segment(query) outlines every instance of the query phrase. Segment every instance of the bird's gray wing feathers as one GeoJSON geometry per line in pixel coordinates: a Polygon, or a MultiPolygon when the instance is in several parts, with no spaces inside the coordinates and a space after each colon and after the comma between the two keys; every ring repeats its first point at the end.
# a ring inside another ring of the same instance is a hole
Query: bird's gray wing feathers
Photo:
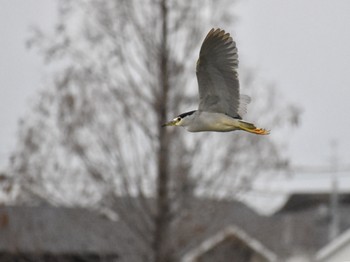
{"type": "Polygon", "coordinates": [[[241,93],[239,102],[238,113],[239,117],[243,117],[247,112],[247,105],[251,102],[251,98],[247,95],[242,94],[241,93]]]}
{"type": "MultiPolygon", "coordinates": [[[[225,33],[225,31],[220,29],[212,29],[206,37],[202,45],[196,69],[197,77],[199,88],[199,95],[200,99],[199,110],[213,112],[223,113],[233,117],[240,117],[239,113],[240,103],[239,84],[237,72],[236,70],[238,66],[238,58],[236,45],[229,33],[225,33]]],[[[245,112],[245,106],[242,106],[241,112],[245,112]]]]}

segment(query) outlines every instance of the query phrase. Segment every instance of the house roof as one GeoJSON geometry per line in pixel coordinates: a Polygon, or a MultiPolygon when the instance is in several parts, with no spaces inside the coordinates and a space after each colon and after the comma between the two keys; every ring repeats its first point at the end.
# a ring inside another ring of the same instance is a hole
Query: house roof
{"type": "MultiPolygon", "coordinates": [[[[301,210],[320,205],[328,205],[330,201],[330,193],[316,193],[312,192],[312,193],[308,192],[310,193],[294,193],[289,196],[287,200],[284,204],[278,211],[278,213],[288,212],[292,212],[301,210]]],[[[342,204],[350,204],[350,193],[342,193],[338,194],[339,203],[342,204]]]]}
{"type": "MultiPolygon", "coordinates": [[[[250,236],[245,240],[260,243],[263,249],[275,254],[280,258],[288,257],[297,252],[301,252],[313,254],[328,243],[328,232],[329,218],[328,213],[316,208],[310,208],[296,212],[279,213],[272,216],[261,216],[242,203],[234,201],[192,198],[181,204],[182,211],[172,224],[172,232],[177,235],[171,239],[175,252],[175,259],[179,260],[192,251],[197,249],[204,242],[229,228],[240,229],[230,234],[250,236]]],[[[129,258],[123,261],[144,261],[137,257],[130,258],[141,248],[145,249],[143,241],[138,237],[121,221],[113,222],[93,212],[77,208],[66,208],[47,206],[31,207],[23,206],[15,207],[0,207],[0,250],[30,252],[68,253],[81,252],[116,254],[129,258]]],[[[131,226],[144,230],[143,235],[150,231],[145,229],[148,223],[152,231],[152,225],[149,221],[143,224],[139,221],[145,220],[144,209],[135,203],[140,200],[121,198],[116,200],[115,204],[119,206],[123,205],[131,220],[131,226]],[[134,203],[135,210],[130,210],[134,203]]],[[[350,206],[339,206],[340,233],[350,227],[350,206]]],[[[145,199],[150,211],[154,209],[154,201],[150,199],[145,199]]]]}
{"type": "MultiPolygon", "coordinates": [[[[218,201],[205,199],[194,201],[189,208],[190,211],[185,218],[186,222],[176,229],[181,228],[183,242],[186,243],[181,253],[183,255],[198,247],[204,241],[214,236],[219,232],[230,226],[239,228],[257,241],[263,244],[265,248],[282,258],[290,257],[296,253],[305,253],[311,256],[329,241],[329,213],[316,207],[312,207],[293,213],[279,213],[272,216],[263,216],[256,213],[245,205],[239,202],[233,201],[218,201]]],[[[339,220],[340,233],[350,227],[350,222],[348,218],[350,215],[350,210],[349,206],[339,206],[339,220]]]]}
{"type": "Polygon", "coordinates": [[[76,208],[67,208],[47,206],[2,206],[0,209],[0,252],[42,253],[59,254],[79,254],[83,252],[90,254],[112,255],[127,254],[130,246],[137,243],[137,239],[134,239],[120,223],[114,223],[103,217],[87,210],[76,208]],[[123,235],[123,241],[120,240],[123,235]]]}
{"type": "Polygon", "coordinates": [[[253,237],[247,234],[245,231],[238,227],[233,225],[230,225],[217,233],[213,236],[205,240],[196,248],[192,250],[185,254],[181,261],[185,262],[189,262],[196,261],[200,256],[225,240],[228,236],[234,236],[243,241],[249,247],[257,253],[269,261],[277,261],[277,256],[273,252],[268,249],[260,242],[253,237]]]}
{"type": "Polygon", "coordinates": [[[325,246],[318,251],[315,256],[316,260],[319,261],[320,261],[328,257],[338,250],[339,249],[348,243],[350,243],[350,229],[348,229],[342,234],[333,240],[325,246]]]}

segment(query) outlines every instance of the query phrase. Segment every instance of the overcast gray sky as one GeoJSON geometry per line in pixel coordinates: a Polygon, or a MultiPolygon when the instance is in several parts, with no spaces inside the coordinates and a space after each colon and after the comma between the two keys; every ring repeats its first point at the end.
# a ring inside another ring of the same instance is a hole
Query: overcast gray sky
{"type": "Polygon", "coordinates": [[[25,43],[29,36],[29,28],[34,25],[38,25],[44,28],[50,28],[55,18],[55,1],[39,0],[0,0],[0,95],[0,170],[6,165],[8,157],[15,146],[17,128],[19,118],[24,116],[29,107],[30,101],[35,99],[37,90],[43,85],[43,81],[44,66],[36,53],[27,49],[25,43]]]}
{"type": "Polygon", "coordinates": [[[284,137],[289,141],[291,158],[295,164],[326,165],[329,161],[331,140],[336,139],[338,143],[340,162],[349,164],[349,157],[350,139],[348,131],[350,126],[350,105],[349,101],[350,95],[350,1],[344,0],[333,1],[329,0],[290,0],[286,1],[272,0],[245,0],[239,2],[238,14],[240,19],[236,32],[239,43],[240,57],[247,64],[256,68],[269,81],[274,81],[281,93],[291,101],[301,106],[303,110],[301,126],[290,136],[284,137]]]}
{"type": "MultiPolygon", "coordinates": [[[[255,68],[263,81],[275,83],[279,93],[288,101],[296,104],[303,109],[301,125],[292,132],[282,133],[272,131],[271,135],[282,137],[289,143],[288,153],[295,165],[325,165],[329,164],[330,148],[330,141],[337,139],[340,163],[349,164],[348,150],[350,146],[350,106],[349,102],[350,94],[350,1],[346,0],[284,0],[242,0],[238,1],[236,13],[239,20],[231,33],[237,42],[241,62],[247,66],[255,68]]],[[[55,18],[55,1],[39,0],[0,0],[0,115],[0,168],[5,165],[7,157],[14,147],[18,120],[28,110],[31,99],[35,99],[36,92],[43,84],[44,65],[34,51],[28,51],[25,47],[25,41],[29,35],[28,30],[31,25],[38,25],[49,29],[55,18]]]]}

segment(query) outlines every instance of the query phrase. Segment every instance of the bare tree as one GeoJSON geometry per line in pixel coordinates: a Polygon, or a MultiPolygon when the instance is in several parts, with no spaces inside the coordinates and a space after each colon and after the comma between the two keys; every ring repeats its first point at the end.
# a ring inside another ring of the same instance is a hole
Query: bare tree
{"type": "MultiPolygon", "coordinates": [[[[81,205],[98,208],[111,207],[112,200],[121,196],[131,196],[127,198],[120,198],[124,205],[118,205],[117,213],[144,244],[140,249],[140,258],[151,261],[173,261],[179,244],[176,238],[176,226],[183,222],[182,215],[186,207],[186,199],[194,195],[208,197],[232,196],[249,187],[250,182],[262,171],[274,168],[285,160],[278,144],[273,139],[238,133],[220,134],[189,134],[177,129],[165,129],[160,126],[169,118],[197,105],[197,91],[194,67],[201,40],[212,26],[232,26],[232,1],[228,1],[118,0],[114,1],[84,0],[75,1],[61,0],[59,4],[59,20],[52,34],[43,34],[39,29],[28,43],[37,47],[47,61],[53,77],[49,88],[40,93],[40,98],[33,111],[21,124],[18,147],[12,158],[12,171],[22,188],[19,197],[25,198],[34,196],[60,204],[81,205]]],[[[250,117],[261,115],[265,125],[275,127],[296,115],[290,107],[275,103],[273,89],[266,86],[257,89],[251,82],[254,77],[249,73],[242,74],[245,90],[254,97],[260,97],[250,109],[250,117]]]]}

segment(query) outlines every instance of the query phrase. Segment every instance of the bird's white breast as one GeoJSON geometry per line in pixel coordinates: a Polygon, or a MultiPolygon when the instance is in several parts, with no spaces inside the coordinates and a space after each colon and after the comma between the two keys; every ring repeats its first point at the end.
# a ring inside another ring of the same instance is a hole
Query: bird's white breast
{"type": "Polygon", "coordinates": [[[238,120],[224,114],[220,113],[205,112],[201,111],[203,112],[196,112],[196,117],[195,115],[192,123],[186,127],[188,131],[193,132],[210,131],[225,132],[232,131],[238,129],[236,128],[238,121],[238,120]]]}

